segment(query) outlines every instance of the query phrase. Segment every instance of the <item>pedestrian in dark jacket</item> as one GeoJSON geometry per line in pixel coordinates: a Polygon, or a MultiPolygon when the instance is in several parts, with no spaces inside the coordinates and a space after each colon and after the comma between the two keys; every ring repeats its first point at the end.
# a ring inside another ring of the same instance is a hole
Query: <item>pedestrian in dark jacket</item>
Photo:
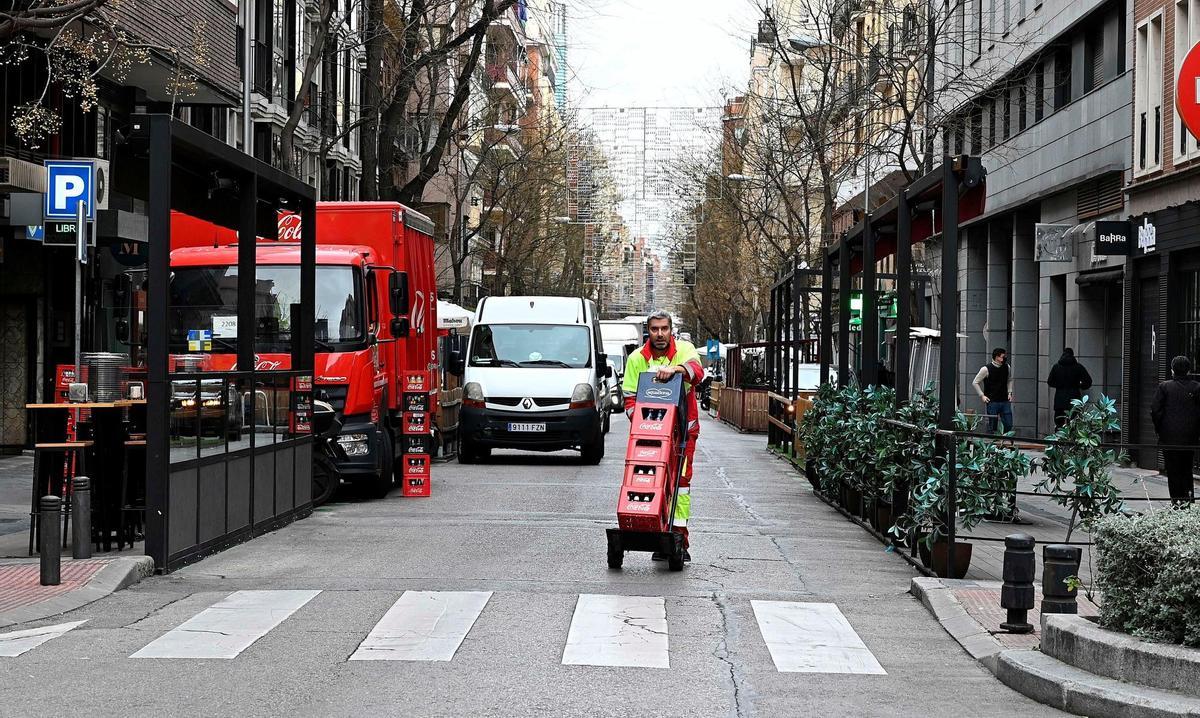
{"type": "MultiPolygon", "coordinates": [[[[1160,384],[1152,403],[1151,416],[1161,445],[1195,445],[1200,438],[1200,383],[1190,379],[1191,363],[1187,357],[1178,356],[1173,359],[1171,364],[1173,379],[1160,384]]],[[[1165,474],[1167,474],[1170,496],[1177,503],[1191,502],[1194,487],[1192,469],[1194,449],[1179,450],[1163,450],[1165,474]]]]}
{"type": "Polygon", "coordinates": [[[1052,368],[1046,383],[1055,390],[1053,405],[1056,426],[1060,428],[1065,425],[1067,415],[1073,401],[1083,397],[1083,392],[1091,387],[1092,379],[1084,366],[1078,362],[1071,348],[1064,348],[1061,358],[1052,368]]]}

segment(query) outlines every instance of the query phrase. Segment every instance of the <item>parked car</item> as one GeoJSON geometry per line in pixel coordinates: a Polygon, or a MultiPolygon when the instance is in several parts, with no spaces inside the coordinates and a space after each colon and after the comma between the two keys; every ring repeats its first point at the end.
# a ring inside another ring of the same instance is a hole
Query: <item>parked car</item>
{"type": "Polygon", "coordinates": [[[608,386],[607,396],[609,400],[609,413],[615,413],[623,411],[624,407],[624,396],[622,384],[623,371],[624,367],[622,362],[612,355],[607,355],[606,359],[611,369],[611,373],[606,379],[608,386]]]}
{"type": "Polygon", "coordinates": [[[487,457],[493,448],[513,448],[537,451],[578,449],[586,463],[598,464],[604,456],[604,435],[610,424],[608,383],[613,371],[605,359],[594,302],[580,298],[537,296],[487,297],[478,305],[462,370],[464,377],[464,397],[460,420],[461,435],[459,461],[467,464],[487,457]]]}

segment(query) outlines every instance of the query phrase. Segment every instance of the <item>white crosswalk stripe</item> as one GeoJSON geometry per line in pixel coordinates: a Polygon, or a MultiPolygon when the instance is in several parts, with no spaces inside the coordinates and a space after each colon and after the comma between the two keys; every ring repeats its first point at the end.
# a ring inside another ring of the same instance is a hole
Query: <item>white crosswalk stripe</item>
{"type": "Polygon", "coordinates": [[[0,634],[0,657],[17,657],[38,646],[50,640],[58,637],[86,622],[84,620],[0,634]]]}
{"type": "Polygon", "coordinates": [[[664,599],[660,597],[581,594],[576,605],[562,659],[564,665],[620,666],[669,668],[668,633],[664,599]]]}
{"type": "Polygon", "coordinates": [[[885,671],[835,604],[753,600],[751,603],[762,635],[778,671],[783,672],[840,673],[887,675],[885,671]]]}
{"type": "Polygon", "coordinates": [[[232,659],[290,616],[321,592],[317,590],[243,590],[234,593],[173,629],[133,654],[130,658],[173,658],[232,659]]]}
{"type": "Polygon", "coordinates": [[[406,591],[385,614],[351,656],[350,660],[450,661],[491,597],[491,592],[406,591]]]}

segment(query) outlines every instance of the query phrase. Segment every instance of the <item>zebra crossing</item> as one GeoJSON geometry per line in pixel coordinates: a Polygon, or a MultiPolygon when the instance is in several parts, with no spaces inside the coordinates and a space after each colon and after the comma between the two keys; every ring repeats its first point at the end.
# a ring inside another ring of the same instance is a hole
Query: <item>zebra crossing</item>
{"type": "MultiPolygon", "coordinates": [[[[597,594],[579,594],[566,633],[561,656],[561,665],[670,669],[670,627],[673,620],[686,626],[686,617],[669,617],[664,597],[597,594]]],[[[827,673],[886,675],[886,672],[835,603],[750,600],[759,636],[778,672],[827,673]]],[[[318,590],[242,590],[233,592],[154,639],[128,657],[134,659],[202,659],[231,660],[297,614],[322,592],[318,590]]],[[[348,660],[353,661],[402,661],[451,662],[492,599],[491,591],[405,591],[370,629],[348,660]]],[[[19,659],[68,634],[86,621],[76,621],[0,634],[0,658],[19,659]]]]}

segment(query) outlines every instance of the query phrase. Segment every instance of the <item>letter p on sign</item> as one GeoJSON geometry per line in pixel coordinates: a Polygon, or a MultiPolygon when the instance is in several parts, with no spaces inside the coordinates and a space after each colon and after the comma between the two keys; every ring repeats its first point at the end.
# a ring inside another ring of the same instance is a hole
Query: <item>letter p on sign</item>
{"type": "Polygon", "coordinates": [[[76,218],[78,204],[82,201],[86,203],[86,217],[90,220],[95,219],[95,164],[89,161],[48,160],[44,162],[47,174],[47,193],[45,198],[44,215],[46,219],[72,220],[76,218]]]}

